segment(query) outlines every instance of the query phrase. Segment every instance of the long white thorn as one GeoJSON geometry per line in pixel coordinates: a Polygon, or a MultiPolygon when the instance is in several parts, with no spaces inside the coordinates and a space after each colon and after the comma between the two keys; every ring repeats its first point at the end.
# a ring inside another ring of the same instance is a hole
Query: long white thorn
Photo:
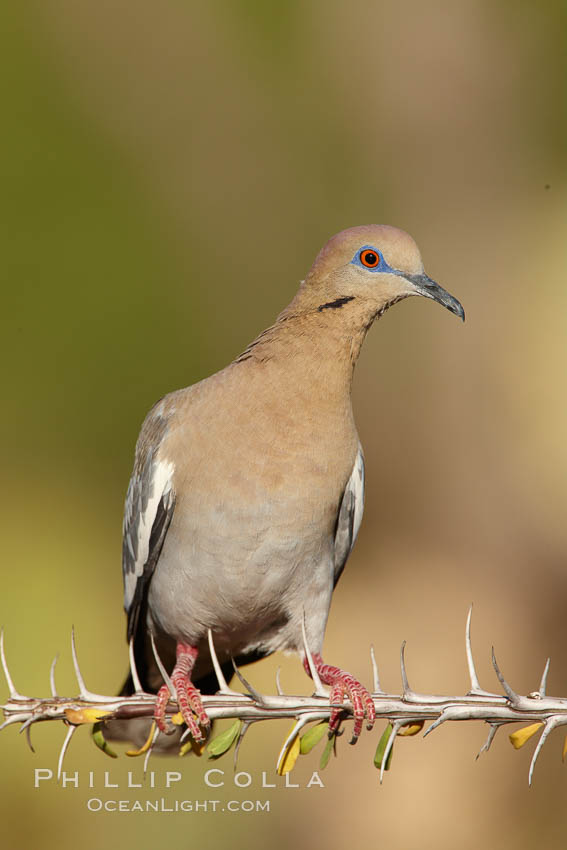
{"type": "Polygon", "coordinates": [[[400,653],[400,659],[401,675],[403,691],[403,698],[405,698],[413,693],[413,692],[409,684],[405,662],[405,651],[406,643],[405,639],[402,643],[400,653]]]}
{"type": "Polygon", "coordinates": [[[75,636],[74,627],[73,625],[71,636],[72,658],[76,677],[79,685],[79,690],[81,697],[88,698],[88,690],[86,687],[79,665],[77,654],[75,636]]]}
{"type": "Polygon", "coordinates": [[[539,688],[539,692],[542,697],[546,696],[547,678],[550,666],[550,657],[548,657],[546,663],[542,676],[539,688]]]}
{"type": "Polygon", "coordinates": [[[234,771],[236,772],[238,761],[238,757],[241,744],[246,733],[254,721],[248,720],[243,721],[235,747],[234,754],[234,771]]]}
{"type": "Polygon", "coordinates": [[[20,735],[24,731],[28,730],[33,723],[38,721],[38,718],[32,714],[22,723],[22,725],[18,731],[20,735]]]}
{"type": "Polygon", "coordinates": [[[430,733],[436,729],[441,725],[446,722],[448,718],[447,715],[448,711],[448,707],[443,709],[436,720],[432,723],[430,725],[424,733],[423,738],[427,737],[430,733]]]}
{"type": "Polygon", "coordinates": [[[28,712],[13,715],[4,721],[0,726],[0,732],[5,728],[15,723],[21,722],[25,722],[28,718],[28,712]]]}
{"type": "Polygon", "coordinates": [[[284,692],[281,685],[281,668],[279,665],[276,670],[276,676],[275,674],[276,682],[276,689],[279,696],[284,696],[284,692]]]}
{"type": "Polygon", "coordinates": [[[7,666],[4,647],[4,631],[2,627],[0,631],[0,657],[10,696],[11,700],[24,700],[27,698],[17,692],[7,666]]]}
{"type": "Polygon", "coordinates": [[[304,715],[299,718],[291,731],[285,740],[279,754],[276,767],[276,771],[278,772],[289,746],[293,743],[299,732],[311,718],[307,715],[304,715]]]}
{"type": "Polygon", "coordinates": [[[307,641],[305,622],[305,612],[303,612],[302,627],[302,635],[305,655],[306,655],[311,676],[315,686],[315,695],[319,696],[328,697],[328,693],[324,688],[317,670],[307,641]]]}
{"type": "Polygon", "coordinates": [[[472,651],[471,634],[471,624],[473,607],[472,603],[469,608],[466,624],[466,633],[465,637],[466,649],[466,654],[469,674],[471,685],[470,693],[482,692],[476,670],[472,651]]]}
{"type": "Polygon", "coordinates": [[[559,725],[554,717],[550,717],[546,722],[543,730],[539,739],[532,758],[529,771],[528,784],[531,786],[535,766],[540,753],[548,736],[555,727],[559,725]]]}
{"type": "Polygon", "coordinates": [[[129,665],[135,692],[137,694],[143,693],[143,691],[139,677],[138,673],[135,659],[134,646],[134,639],[132,635],[129,642],[129,665]]]}
{"type": "Polygon", "coordinates": [[[143,766],[143,777],[145,782],[147,772],[148,763],[151,755],[156,741],[159,734],[159,730],[156,726],[152,739],[150,746],[145,756],[143,766]]]}
{"type": "Polygon", "coordinates": [[[480,696],[484,696],[489,698],[493,698],[498,695],[485,690],[481,687],[479,681],[475,665],[472,651],[471,630],[472,615],[473,609],[473,604],[471,603],[467,616],[465,640],[465,645],[468,669],[471,686],[469,691],[469,695],[480,696]]]}
{"type": "Polygon", "coordinates": [[[51,694],[54,698],[58,698],[58,694],[56,689],[55,678],[55,670],[58,659],[58,654],[56,654],[52,662],[50,669],[50,684],[51,694]]]}
{"type": "Polygon", "coordinates": [[[485,742],[480,749],[477,755],[475,760],[478,760],[480,756],[483,752],[488,752],[495,737],[496,733],[500,727],[500,724],[491,723],[489,731],[485,742]]]}
{"type": "Polygon", "coordinates": [[[507,682],[504,677],[498,665],[495,654],[494,647],[492,649],[492,661],[494,669],[499,680],[506,694],[512,705],[516,704],[518,700],[518,696],[507,682]]]}
{"type": "Polygon", "coordinates": [[[85,684],[79,665],[77,653],[74,627],[73,625],[71,635],[71,644],[73,665],[79,688],[80,696],[87,701],[96,702],[108,702],[108,697],[94,693],[88,690],[85,684]]]}
{"type": "Polygon", "coordinates": [[[150,638],[152,649],[156,663],[164,681],[167,686],[171,696],[175,701],[177,698],[175,688],[159,656],[155,643],[153,632],[150,629],[150,638]]]}
{"type": "Polygon", "coordinates": [[[68,748],[70,742],[73,735],[79,727],[77,726],[69,726],[67,733],[62,746],[58,762],[57,775],[57,782],[59,782],[61,777],[64,758],[68,748]]]}
{"type": "Polygon", "coordinates": [[[236,675],[242,684],[247,690],[248,692],[259,705],[264,705],[265,701],[263,696],[242,674],[238,668],[233,658],[231,657],[232,664],[236,675]]]}
{"type": "Polygon", "coordinates": [[[25,733],[26,741],[31,751],[35,754],[35,750],[32,743],[31,736],[31,728],[32,727],[28,726],[25,731],[25,733]]]}
{"type": "Polygon", "coordinates": [[[210,627],[208,630],[208,638],[209,650],[215,673],[219,687],[219,692],[225,694],[234,694],[235,692],[229,687],[221,667],[214,645],[212,633],[210,627]]]}
{"type": "Polygon", "coordinates": [[[376,660],[374,647],[371,643],[370,650],[371,662],[373,674],[373,691],[380,694],[384,693],[381,688],[379,677],[378,665],[376,660]]]}
{"type": "Polygon", "coordinates": [[[383,756],[380,771],[380,785],[383,781],[385,768],[396,737],[400,729],[403,724],[399,720],[395,720],[392,724],[392,731],[388,740],[383,756]]]}

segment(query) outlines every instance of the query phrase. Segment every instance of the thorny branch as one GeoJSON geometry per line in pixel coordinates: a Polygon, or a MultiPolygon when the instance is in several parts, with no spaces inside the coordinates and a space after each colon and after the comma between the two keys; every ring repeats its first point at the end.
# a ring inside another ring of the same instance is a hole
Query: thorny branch
{"type": "MultiPolygon", "coordinates": [[[[567,699],[551,697],[545,692],[550,660],[548,658],[538,690],[525,696],[517,694],[506,681],[499,667],[493,649],[491,661],[504,693],[499,694],[481,689],[473,660],[470,632],[472,605],[467,618],[465,644],[468,669],[471,686],[467,694],[458,697],[417,694],[409,685],[405,661],[405,641],[400,649],[402,694],[389,694],[382,690],[373,647],[370,651],[373,674],[373,699],[377,717],[388,721],[392,729],[378,764],[382,780],[396,735],[415,734],[426,721],[432,721],[426,731],[425,736],[447,721],[483,720],[490,726],[487,739],[478,755],[489,749],[496,733],[501,726],[512,723],[541,724],[541,734],[530,764],[529,781],[531,785],[536,761],[549,734],[558,726],[567,726],[567,699]]],[[[63,760],[71,739],[79,726],[104,717],[104,722],[153,716],[156,696],[142,691],[132,649],[130,644],[130,666],[136,693],[130,696],[106,696],[93,693],[87,689],[79,666],[73,630],[71,642],[72,657],[79,690],[78,697],[59,697],[55,684],[56,656],[50,670],[51,697],[35,698],[24,696],[17,691],[7,665],[4,647],[4,635],[0,632],[0,657],[9,692],[9,700],[0,706],[5,718],[0,730],[19,722],[31,746],[29,734],[32,724],[53,720],[63,721],[68,728],[59,758],[58,775],[62,772],[63,760]]],[[[248,693],[243,694],[233,690],[227,684],[214,648],[213,637],[209,630],[209,647],[219,687],[215,695],[204,695],[201,700],[210,719],[229,718],[242,721],[237,737],[237,749],[250,724],[263,720],[293,718],[296,722],[282,747],[278,760],[278,772],[287,772],[282,766],[303,727],[310,722],[328,721],[333,707],[325,690],[318,679],[304,632],[304,649],[312,671],[316,689],[311,697],[283,694],[278,674],[276,678],[277,695],[262,695],[246,681],[235,665],[235,672],[248,693]]],[[[174,700],[175,690],[151,640],[157,664],[174,700]]],[[[529,726],[525,734],[518,733],[514,745],[519,748],[539,727],[529,726]]],[[[155,729],[147,743],[145,766],[159,734],[155,729]]],[[[352,706],[348,701],[343,704],[345,719],[352,717],[352,706]]],[[[175,715],[177,708],[173,700],[167,707],[168,714],[175,715]]],[[[188,736],[187,729],[181,740],[188,736]]]]}

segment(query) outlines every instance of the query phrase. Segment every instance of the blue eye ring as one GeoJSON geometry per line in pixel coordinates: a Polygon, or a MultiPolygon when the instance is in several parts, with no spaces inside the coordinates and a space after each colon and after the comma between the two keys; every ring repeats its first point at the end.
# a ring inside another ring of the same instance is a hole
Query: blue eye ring
{"type": "Polygon", "coordinates": [[[365,268],[374,269],[378,267],[382,261],[382,258],[379,252],[373,248],[363,248],[359,253],[358,258],[360,262],[365,268]]]}
{"type": "Polygon", "coordinates": [[[373,273],[390,273],[397,274],[398,272],[390,267],[384,256],[380,250],[369,243],[358,248],[351,262],[354,265],[360,268],[373,273]]]}

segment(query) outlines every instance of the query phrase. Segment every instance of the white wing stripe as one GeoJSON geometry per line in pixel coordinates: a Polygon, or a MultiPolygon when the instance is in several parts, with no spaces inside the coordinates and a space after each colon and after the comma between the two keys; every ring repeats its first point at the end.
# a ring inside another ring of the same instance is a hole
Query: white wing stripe
{"type": "Polygon", "coordinates": [[[151,492],[146,509],[141,515],[138,533],[138,555],[135,566],[135,575],[141,576],[149,555],[150,537],[153,524],[156,516],[158,505],[163,495],[171,489],[171,479],[174,467],[172,463],[164,462],[158,462],[154,467],[151,485],[151,492]]]}
{"type": "Polygon", "coordinates": [[[352,545],[354,545],[362,520],[364,508],[364,476],[365,476],[363,455],[361,450],[359,450],[351,478],[348,486],[354,491],[354,511],[353,534],[352,545]]]}
{"type": "Polygon", "coordinates": [[[355,542],[362,520],[364,505],[364,461],[362,451],[359,447],[353,470],[344,491],[339,511],[335,533],[334,549],[335,561],[334,567],[335,583],[340,576],[355,542]]]}
{"type": "Polygon", "coordinates": [[[128,549],[134,559],[134,569],[124,573],[124,605],[128,611],[134,596],[137,581],[143,574],[145,565],[149,556],[151,534],[160,501],[171,489],[174,466],[172,462],[160,461],[153,466],[150,487],[150,491],[145,510],[141,510],[141,497],[137,506],[132,505],[132,516],[128,517],[132,521],[134,512],[140,511],[136,539],[137,544],[134,548],[130,535],[125,531],[128,549]]]}

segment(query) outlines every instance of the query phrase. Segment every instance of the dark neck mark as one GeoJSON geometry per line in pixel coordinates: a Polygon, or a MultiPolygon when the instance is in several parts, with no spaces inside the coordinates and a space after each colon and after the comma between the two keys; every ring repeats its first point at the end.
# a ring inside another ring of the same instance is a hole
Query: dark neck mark
{"type": "Polygon", "coordinates": [[[318,307],[318,311],[321,312],[326,309],[336,309],[340,308],[345,304],[353,300],[354,300],[354,296],[343,296],[345,297],[340,297],[333,301],[323,304],[318,307]]]}

